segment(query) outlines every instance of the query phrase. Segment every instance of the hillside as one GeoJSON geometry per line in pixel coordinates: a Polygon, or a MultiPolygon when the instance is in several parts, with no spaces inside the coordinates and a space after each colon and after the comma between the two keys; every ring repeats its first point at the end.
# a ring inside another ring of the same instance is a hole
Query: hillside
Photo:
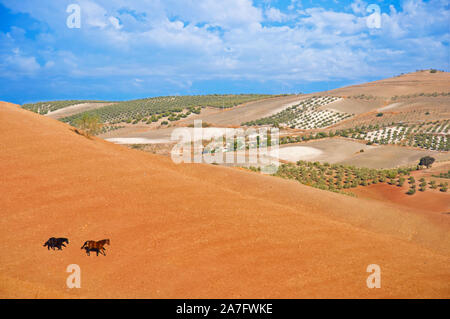
{"type": "Polygon", "coordinates": [[[284,298],[321,297],[414,298],[427,297],[450,298],[450,215],[427,214],[413,209],[403,210],[399,207],[368,199],[360,199],[315,189],[290,181],[231,168],[208,165],[175,165],[167,158],[125,148],[96,138],[90,139],[77,134],[67,124],[30,112],[7,103],[0,103],[0,173],[2,177],[0,184],[0,248],[0,298],[79,298],[284,298]],[[86,256],[80,248],[85,240],[112,239],[106,257],[86,256]],[[69,290],[65,287],[68,264],[79,264],[82,272],[82,289],[69,290]],[[382,289],[366,288],[367,265],[380,264],[382,271],[382,289]],[[41,245],[51,236],[68,237],[71,244],[62,251],[49,251],[41,245]]]}
{"type": "Polygon", "coordinates": [[[446,93],[450,91],[450,72],[440,72],[432,73],[428,70],[421,71],[415,72],[405,74],[390,78],[367,83],[340,88],[326,92],[332,95],[346,96],[367,95],[390,98],[394,96],[410,95],[424,93],[440,93],[444,92],[446,93]]]}

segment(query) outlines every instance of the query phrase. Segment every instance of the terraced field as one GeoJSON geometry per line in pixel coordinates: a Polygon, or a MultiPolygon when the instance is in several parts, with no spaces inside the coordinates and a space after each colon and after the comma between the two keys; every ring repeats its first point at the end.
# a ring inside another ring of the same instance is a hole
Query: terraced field
{"type": "Polygon", "coordinates": [[[334,102],[342,100],[341,98],[332,96],[315,96],[290,107],[272,116],[249,122],[243,123],[243,125],[269,125],[289,127],[293,129],[305,129],[303,130],[322,128],[326,128],[340,122],[345,119],[352,117],[355,114],[351,114],[330,109],[322,108],[334,102]]]}

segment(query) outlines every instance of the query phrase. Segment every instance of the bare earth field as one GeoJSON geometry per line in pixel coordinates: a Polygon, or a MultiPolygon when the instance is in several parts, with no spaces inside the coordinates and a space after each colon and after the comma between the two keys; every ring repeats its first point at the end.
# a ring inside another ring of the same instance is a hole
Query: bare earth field
{"type": "Polygon", "coordinates": [[[273,98],[247,103],[230,109],[220,110],[218,112],[204,116],[198,117],[203,121],[218,126],[239,126],[241,123],[268,116],[275,112],[279,112],[285,107],[289,107],[292,103],[296,103],[306,98],[304,95],[292,95],[294,96],[289,96],[273,98]]]}
{"type": "Polygon", "coordinates": [[[384,124],[388,125],[392,123],[417,123],[437,121],[450,118],[450,97],[430,97],[428,98],[417,98],[405,99],[399,102],[386,103],[386,105],[372,111],[366,113],[358,114],[354,117],[333,126],[333,129],[340,129],[349,128],[357,126],[368,125],[384,124]],[[382,117],[375,116],[380,112],[384,113],[382,117]]]}
{"type": "Polygon", "coordinates": [[[78,104],[70,106],[61,109],[55,110],[57,111],[47,113],[46,116],[47,116],[54,119],[58,119],[66,117],[77,114],[83,112],[115,104],[116,103],[81,103],[83,104],[78,104]]]}
{"type": "Polygon", "coordinates": [[[430,73],[429,70],[426,71],[410,73],[395,77],[367,83],[337,89],[329,91],[330,95],[350,96],[363,94],[389,98],[396,95],[403,95],[440,92],[449,92],[450,84],[450,73],[444,72],[430,73]]]}
{"type": "Polygon", "coordinates": [[[437,160],[450,160],[450,154],[441,152],[416,149],[389,145],[369,146],[359,141],[341,138],[328,138],[302,143],[285,145],[280,147],[280,158],[288,161],[295,162],[299,160],[326,162],[333,164],[340,164],[353,165],[357,167],[380,168],[393,168],[401,166],[416,165],[421,157],[428,155],[434,156],[437,160]],[[315,152],[305,152],[303,151],[312,148],[318,151],[315,152]],[[359,151],[364,149],[364,153],[359,151]]]}
{"type": "Polygon", "coordinates": [[[428,189],[424,192],[419,191],[412,196],[406,194],[408,187],[407,183],[402,187],[395,186],[384,184],[375,184],[364,187],[359,187],[351,192],[360,197],[374,199],[378,201],[382,201],[388,203],[392,203],[409,209],[422,211],[425,215],[431,213],[447,215],[450,211],[450,195],[447,193],[441,193],[438,189],[434,190],[428,189]]]}
{"type": "Polygon", "coordinates": [[[0,107],[0,172],[2,176],[0,184],[0,273],[0,298],[7,298],[137,298],[256,298],[347,297],[387,298],[450,297],[450,222],[448,215],[423,213],[368,199],[356,198],[310,188],[295,182],[236,169],[210,165],[175,165],[167,158],[129,149],[96,138],[90,139],[77,134],[66,124],[2,103],[0,107]],[[86,256],[80,248],[85,240],[111,238],[106,257],[86,256]],[[382,289],[367,289],[367,265],[378,263],[382,270],[382,289]],[[65,285],[69,263],[81,266],[82,288],[69,290],[65,285]],[[70,245],[62,251],[49,251],[41,245],[51,236],[64,236],[70,239],[70,245]]]}
{"type": "Polygon", "coordinates": [[[345,98],[339,101],[333,102],[332,104],[321,107],[319,110],[328,109],[351,114],[362,114],[376,109],[384,103],[382,100],[372,100],[368,101],[364,100],[357,100],[345,98]]]}

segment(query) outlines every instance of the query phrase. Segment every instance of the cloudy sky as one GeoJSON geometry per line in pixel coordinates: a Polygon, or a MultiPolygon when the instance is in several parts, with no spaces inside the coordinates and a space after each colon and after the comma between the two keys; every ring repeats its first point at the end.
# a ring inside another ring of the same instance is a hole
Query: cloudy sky
{"type": "Polygon", "coordinates": [[[405,0],[401,1],[371,0],[332,1],[306,0],[68,0],[0,0],[0,99],[18,103],[62,99],[86,99],[119,100],[165,95],[224,93],[285,93],[321,91],[341,86],[374,80],[420,69],[433,68],[449,71],[450,5],[448,0],[405,0]],[[80,7],[80,28],[69,28],[67,22],[72,20],[67,10],[72,3],[80,7]],[[379,7],[380,20],[377,24],[374,7],[379,7]]]}

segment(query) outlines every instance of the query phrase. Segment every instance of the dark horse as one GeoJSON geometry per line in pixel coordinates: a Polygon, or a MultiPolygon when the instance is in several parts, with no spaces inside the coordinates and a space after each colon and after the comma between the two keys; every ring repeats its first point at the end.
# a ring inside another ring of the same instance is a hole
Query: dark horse
{"type": "Polygon", "coordinates": [[[47,242],[42,246],[46,247],[47,245],[48,251],[51,247],[54,251],[56,247],[58,250],[62,250],[62,247],[66,247],[65,243],[69,244],[69,240],[66,238],[58,238],[52,237],[47,240],[47,242]]]}
{"type": "Polygon", "coordinates": [[[97,253],[97,257],[99,253],[100,253],[106,256],[105,251],[106,250],[104,246],[106,244],[110,245],[110,240],[108,239],[103,239],[105,240],[95,241],[90,240],[85,242],[81,248],[81,249],[85,249],[89,257],[90,255],[90,251],[94,251],[97,253]]]}

